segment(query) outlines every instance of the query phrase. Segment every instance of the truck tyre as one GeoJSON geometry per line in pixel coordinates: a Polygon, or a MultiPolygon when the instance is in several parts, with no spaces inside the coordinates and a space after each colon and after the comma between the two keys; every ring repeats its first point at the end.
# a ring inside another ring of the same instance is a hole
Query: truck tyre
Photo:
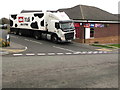
{"type": "Polygon", "coordinates": [[[20,30],[18,34],[21,36],[22,36],[22,32],[20,30]]]}
{"type": "Polygon", "coordinates": [[[41,34],[39,32],[35,31],[34,34],[34,38],[38,40],[41,38],[41,34]]]}
{"type": "Polygon", "coordinates": [[[34,38],[38,40],[39,39],[38,35],[33,36],[36,37],[34,38]]]}
{"type": "Polygon", "coordinates": [[[57,43],[58,43],[58,39],[57,35],[52,35],[52,39],[51,37],[52,42],[57,43]]]}

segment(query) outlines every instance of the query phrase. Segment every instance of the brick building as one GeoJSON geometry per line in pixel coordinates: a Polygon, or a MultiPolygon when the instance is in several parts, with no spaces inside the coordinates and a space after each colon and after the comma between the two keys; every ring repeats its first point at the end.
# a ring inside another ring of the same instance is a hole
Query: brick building
{"type": "Polygon", "coordinates": [[[114,15],[110,13],[100,9],[96,7],[90,6],[81,5],[77,5],[77,6],[70,8],[63,9],[59,9],[58,11],[62,11],[66,12],[66,13],[70,18],[74,20],[75,24],[76,32],[76,39],[75,41],[82,43],[118,43],[118,39],[120,35],[118,31],[119,22],[118,20],[118,16],[114,15]]]}

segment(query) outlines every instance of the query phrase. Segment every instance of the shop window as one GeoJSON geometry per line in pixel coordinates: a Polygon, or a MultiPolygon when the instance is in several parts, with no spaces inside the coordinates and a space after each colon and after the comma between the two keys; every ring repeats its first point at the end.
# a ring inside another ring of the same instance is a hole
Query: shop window
{"type": "Polygon", "coordinates": [[[94,28],[90,28],[90,38],[94,37],[94,28]]]}
{"type": "Polygon", "coordinates": [[[109,24],[104,24],[104,27],[109,27],[109,24]]]}

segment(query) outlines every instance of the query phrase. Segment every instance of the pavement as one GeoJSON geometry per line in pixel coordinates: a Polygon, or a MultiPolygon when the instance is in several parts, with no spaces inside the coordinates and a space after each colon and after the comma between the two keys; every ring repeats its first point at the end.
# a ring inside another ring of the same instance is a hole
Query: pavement
{"type": "Polygon", "coordinates": [[[0,55],[4,55],[12,53],[17,53],[22,52],[28,49],[27,48],[27,47],[24,46],[13,42],[10,42],[10,46],[6,47],[4,47],[0,48],[0,55]]]}

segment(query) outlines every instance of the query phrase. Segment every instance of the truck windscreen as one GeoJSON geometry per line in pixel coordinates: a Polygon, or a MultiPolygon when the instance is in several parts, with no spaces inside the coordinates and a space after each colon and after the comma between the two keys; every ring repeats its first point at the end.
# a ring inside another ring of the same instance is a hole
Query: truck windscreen
{"type": "Polygon", "coordinates": [[[74,24],[72,23],[61,23],[60,25],[62,30],[65,31],[70,31],[75,29],[74,26],[74,24]]]}

